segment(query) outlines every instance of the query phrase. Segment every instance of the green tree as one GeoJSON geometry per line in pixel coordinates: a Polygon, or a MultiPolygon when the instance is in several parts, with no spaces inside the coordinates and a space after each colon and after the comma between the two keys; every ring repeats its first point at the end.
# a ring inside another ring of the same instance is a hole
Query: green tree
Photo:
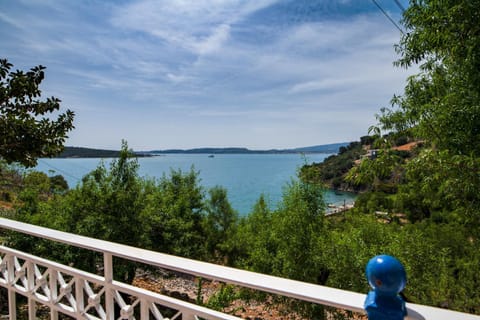
{"type": "Polygon", "coordinates": [[[50,181],[48,177],[45,173],[33,171],[26,174],[23,180],[23,189],[19,192],[18,197],[17,212],[20,219],[28,222],[33,217],[38,214],[39,208],[42,204],[42,202],[48,200],[50,189],[50,181]]]}
{"type": "Polygon", "coordinates": [[[389,150],[379,150],[376,158],[372,159],[366,158],[361,160],[360,164],[351,168],[345,177],[346,181],[355,185],[361,185],[366,186],[366,189],[375,191],[379,189],[384,181],[390,179],[394,174],[394,172],[403,160],[393,152],[389,150]]]}
{"type": "Polygon", "coordinates": [[[221,257],[227,265],[231,265],[235,257],[236,245],[233,239],[237,230],[238,224],[238,214],[231,206],[228,200],[227,191],[224,187],[216,186],[209,190],[209,197],[206,202],[206,211],[207,215],[204,222],[206,237],[206,244],[209,255],[221,257]]]}
{"type": "Polygon", "coordinates": [[[480,226],[478,219],[480,212],[480,197],[478,191],[480,184],[480,158],[453,154],[447,150],[442,151],[426,149],[406,165],[406,173],[405,182],[399,186],[398,203],[399,209],[407,213],[411,221],[417,221],[427,218],[431,218],[438,222],[448,222],[455,221],[468,225],[473,229],[480,226]]]}
{"type": "Polygon", "coordinates": [[[269,274],[273,273],[273,267],[275,258],[277,251],[277,242],[274,237],[272,227],[273,213],[269,208],[264,195],[261,195],[254,206],[252,212],[246,217],[240,220],[239,227],[236,237],[236,241],[244,257],[238,262],[241,267],[257,272],[269,274]]]}
{"type": "Polygon", "coordinates": [[[406,212],[412,221],[417,221],[431,218],[438,222],[455,220],[469,225],[474,229],[479,228],[480,195],[473,191],[480,189],[479,163],[480,151],[480,78],[479,72],[480,60],[480,28],[477,20],[480,15],[480,1],[428,0],[412,0],[409,7],[404,14],[403,23],[407,32],[402,36],[396,49],[401,57],[394,63],[398,66],[408,68],[414,65],[419,65],[419,73],[409,78],[402,96],[394,96],[391,108],[383,108],[378,118],[381,129],[390,133],[385,137],[394,139],[403,136],[416,140],[424,140],[424,148],[414,159],[391,170],[389,166],[378,161],[365,162],[351,171],[349,178],[353,181],[363,180],[372,184],[375,190],[376,178],[391,172],[391,176],[398,174],[400,186],[394,202],[396,209],[406,212]]]}
{"type": "Polygon", "coordinates": [[[407,68],[419,63],[420,73],[409,78],[404,95],[393,99],[393,109],[383,109],[379,119],[384,129],[397,131],[412,130],[417,138],[428,140],[440,149],[447,149],[456,154],[480,156],[480,76],[478,71],[480,64],[480,31],[478,21],[480,14],[480,2],[476,0],[414,0],[404,14],[403,23],[408,32],[404,34],[396,48],[401,57],[395,64],[407,68]]]}
{"type": "Polygon", "coordinates": [[[279,208],[275,211],[271,211],[268,207],[265,199],[262,195],[255,205],[251,214],[240,222],[237,237],[237,242],[243,255],[240,265],[253,271],[282,276],[294,279],[316,283],[324,283],[328,275],[322,263],[319,239],[326,233],[325,224],[325,204],[323,198],[324,189],[321,184],[297,180],[293,180],[284,187],[282,200],[279,204],[279,208]]]}
{"type": "Polygon", "coordinates": [[[50,192],[50,179],[45,173],[36,171],[30,171],[32,172],[27,173],[23,180],[23,181],[25,188],[32,188],[34,189],[39,193],[46,195],[50,192]]]}
{"type": "Polygon", "coordinates": [[[53,193],[65,193],[69,188],[68,184],[64,177],[61,175],[57,175],[49,177],[50,181],[50,191],[53,193]]]}
{"type": "MultiPolygon", "coordinates": [[[[63,219],[63,224],[60,228],[65,231],[110,241],[138,247],[145,246],[143,220],[141,214],[146,204],[145,184],[138,175],[138,161],[132,158],[132,152],[128,149],[127,142],[122,142],[120,157],[112,162],[108,171],[102,163],[93,171],[85,176],[80,184],[66,195],[62,206],[57,211],[58,219],[63,219]]],[[[135,265],[124,261],[116,264],[116,278],[123,281],[131,282],[135,274],[135,265]]],[[[79,250],[75,262],[81,267],[91,271],[95,268],[97,256],[92,254],[86,256],[79,250]]]]}
{"type": "Polygon", "coordinates": [[[284,190],[282,201],[279,205],[278,211],[274,214],[272,223],[273,235],[277,242],[274,272],[278,275],[294,279],[316,283],[321,276],[322,268],[318,259],[317,245],[319,237],[323,234],[324,228],[324,224],[325,204],[323,198],[323,188],[320,184],[297,181],[292,181],[284,190]]]}
{"type": "Polygon", "coordinates": [[[204,237],[202,225],[203,213],[204,207],[203,190],[198,181],[198,173],[192,168],[189,172],[185,173],[180,170],[171,170],[170,175],[164,174],[155,187],[155,193],[148,197],[148,204],[142,215],[145,219],[146,231],[150,243],[149,247],[154,250],[186,257],[195,258],[199,258],[204,257],[204,237]]]}
{"type": "Polygon", "coordinates": [[[0,157],[4,159],[9,163],[18,162],[27,167],[35,166],[39,157],[51,157],[61,152],[68,132],[74,128],[73,123],[74,113],[69,110],[58,115],[56,119],[52,120],[54,112],[60,109],[60,100],[54,97],[48,98],[44,101],[39,100],[41,93],[39,86],[44,78],[44,67],[40,65],[33,68],[27,72],[19,71],[9,71],[14,66],[5,59],[0,59],[0,157]]]}

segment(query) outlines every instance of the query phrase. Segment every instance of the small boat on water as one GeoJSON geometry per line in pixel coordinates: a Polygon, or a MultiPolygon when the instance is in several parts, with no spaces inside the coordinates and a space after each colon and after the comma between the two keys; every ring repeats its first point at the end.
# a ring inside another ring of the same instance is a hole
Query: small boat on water
{"type": "Polygon", "coordinates": [[[214,156],[215,155],[211,154],[207,157],[212,158],[214,158],[214,156]]]}

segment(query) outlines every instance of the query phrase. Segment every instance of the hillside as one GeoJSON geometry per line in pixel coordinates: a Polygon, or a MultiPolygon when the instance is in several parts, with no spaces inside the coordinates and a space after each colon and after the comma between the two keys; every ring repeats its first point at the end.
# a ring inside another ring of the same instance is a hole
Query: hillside
{"type": "MultiPolygon", "coordinates": [[[[120,151],[114,150],[95,149],[91,148],[77,147],[66,146],[63,152],[56,157],[59,158],[114,158],[119,157],[120,151]]],[[[150,156],[147,154],[138,152],[134,152],[135,156],[139,157],[150,156]]]]}
{"type": "Polygon", "coordinates": [[[361,142],[352,142],[345,146],[341,146],[337,153],[328,157],[321,163],[314,163],[310,165],[306,165],[302,168],[302,172],[305,176],[309,170],[309,176],[319,180],[330,188],[337,190],[358,192],[360,189],[355,186],[349,184],[344,181],[344,178],[348,171],[354,166],[356,161],[366,152],[363,147],[361,142]],[[312,171],[313,169],[313,177],[312,175],[312,171]]]}
{"type": "Polygon", "coordinates": [[[147,151],[147,153],[154,154],[170,154],[174,153],[191,154],[268,154],[291,153],[338,153],[340,148],[348,145],[350,143],[345,142],[341,143],[338,143],[305,147],[289,149],[280,149],[258,150],[253,150],[246,148],[231,147],[219,148],[209,148],[179,149],[175,149],[157,150],[147,151]]]}
{"type": "MultiPolygon", "coordinates": [[[[326,184],[329,188],[341,191],[365,192],[373,187],[368,183],[356,183],[348,182],[345,178],[351,169],[360,165],[364,159],[376,159],[376,153],[374,154],[375,149],[372,148],[373,138],[368,136],[363,136],[360,141],[352,142],[346,146],[340,147],[339,152],[328,157],[322,162],[304,166],[301,171],[306,175],[308,170],[309,176],[326,184]]],[[[409,142],[405,139],[398,139],[393,145],[390,150],[391,154],[396,158],[400,165],[407,159],[414,157],[423,144],[422,141],[415,141],[409,142]]],[[[398,181],[398,172],[387,172],[384,177],[378,177],[377,186],[383,188],[383,191],[392,192],[391,188],[395,189],[398,181]]]]}

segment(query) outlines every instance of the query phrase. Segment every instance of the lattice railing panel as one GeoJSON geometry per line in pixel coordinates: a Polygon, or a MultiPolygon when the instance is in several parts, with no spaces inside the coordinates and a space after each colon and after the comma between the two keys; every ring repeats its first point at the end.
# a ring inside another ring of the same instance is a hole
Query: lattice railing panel
{"type": "MultiPolygon", "coordinates": [[[[29,314],[30,319],[36,319],[36,303],[50,307],[51,319],[58,319],[58,314],[61,313],[76,319],[126,319],[130,320],[139,319],[179,319],[186,320],[202,318],[209,319],[237,319],[230,316],[192,304],[115,281],[106,281],[106,277],[102,277],[1,246],[0,247],[0,285],[15,293],[20,294],[28,298],[29,314]]],[[[16,306],[11,304],[10,309],[16,306]]],[[[12,309],[11,314],[16,314],[12,309]]]]}

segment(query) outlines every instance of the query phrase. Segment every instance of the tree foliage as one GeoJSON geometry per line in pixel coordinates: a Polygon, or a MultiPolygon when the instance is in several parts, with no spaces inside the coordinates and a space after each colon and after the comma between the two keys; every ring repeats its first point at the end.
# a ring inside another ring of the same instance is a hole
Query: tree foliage
{"type": "Polygon", "coordinates": [[[323,188],[320,184],[316,184],[298,181],[293,181],[284,189],[283,199],[273,217],[272,226],[273,237],[277,242],[277,250],[274,268],[274,273],[285,277],[312,282],[316,282],[322,268],[318,264],[319,260],[315,259],[317,247],[317,240],[323,234],[325,205],[323,198],[323,188]]]}
{"type": "Polygon", "coordinates": [[[389,150],[379,150],[375,159],[366,158],[361,160],[359,164],[351,168],[345,176],[346,181],[354,185],[363,185],[365,189],[378,191],[385,180],[389,180],[395,174],[394,172],[397,168],[399,164],[401,164],[403,160],[396,153],[389,150]]]}
{"type": "Polygon", "coordinates": [[[273,220],[273,216],[274,212],[268,207],[267,202],[264,195],[261,195],[254,206],[251,213],[248,216],[241,219],[239,225],[238,232],[235,239],[243,255],[238,261],[238,265],[246,269],[267,274],[273,274],[273,264],[277,251],[277,239],[275,238],[271,228],[273,220]]]}
{"type": "Polygon", "coordinates": [[[204,225],[207,250],[210,256],[214,257],[218,256],[221,260],[227,264],[232,264],[236,254],[236,245],[233,240],[234,236],[237,231],[238,221],[238,214],[231,206],[228,200],[227,191],[224,187],[216,186],[209,190],[209,197],[206,202],[206,218],[204,221],[204,225]]]}
{"type": "Polygon", "coordinates": [[[480,199],[478,192],[480,185],[480,158],[453,154],[447,150],[442,151],[426,149],[417,157],[407,164],[405,182],[399,185],[398,202],[400,210],[406,212],[411,221],[415,222],[426,218],[431,218],[439,222],[455,221],[469,225],[473,231],[479,227],[480,199]]]}
{"type": "Polygon", "coordinates": [[[412,2],[404,14],[403,23],[408,31],[401,39],[396,48],[400,56],[397,65],[407,68],[415,64],[420,65],[420,73],[409,78],[404,95],[393,99],[394,109],[384,109],[379,119],[385,130],[399,130],[412,129],[418,138],[426,139],[441,149],[447,149],[456,154],[471,155],[480,155],[480,80],[480,28],[478,22],[480,15],[480,1],[443,1],[438,0],[420,1],[410,1],[412,2]]]}
{"type": "Polygon", "coordinates": [[[74,112],[68,110],[64,113],[58,114],[56,119],[52,120],[54,114],[60,107],[60,99],[53,97],[48,98],[44,101],[40,100],[41,92],[39,87],[44,78],[44,67],[40,65],[32,68],[27,72],[10,70],[14,66],[5,59],[0,59],[0,156],[9,163],[18,162],[28,167],[35,166],[39,157],[51,157],[61,152],[68,132],[73,129],[74,112]]]}
{"type": "Polygon", "coordinates": [[[204,217],[204,193],[203,189],[199,184],[198,173],[193,168],[188,172],[183,172],[180,170],[171,170],[170,175],[164,175],[156,184],[154,183],[152,191],[148,196],[147,206],[143,213],[144,221],[149,240],[149,248],[158,251],[191,258],[199,258],[204,256],[204,238],[202,225],[202,221],[204,217]]]}
{"type": "MultiPolygon", "coordinates": [[[[372,161],[365,161],[351,170],[348,177],[355,182],[366,182],[372,185],[371,190],[377,191],[378,176],[397,176],[398,191],[390,200],[392,211],[405,212],[411,221],[416,222],[425,219],[433,219],[438,222],[456,221],[470,226],[471,233],[475,234],[480,225],[480,194],[474,191],[480,189],[479,159],[480,155],[480,59],[480,28],[478,22],[480,11],[480,1],[413,1],[404,14],[403,23],[408,32],[403,36],[396,48],[400,56],[395,65],[407,68],[418,64],[419,73],[409,78],[403,95],[393,97],[391,108],[383,108],[378,116],[380,128],[388,132],[383,138],[390,139],[403,135],[416,141],[423,141],[423,148],[414,154],[410,161],[385,162],[383,155],[372,161]]],[[[383,144],[383,154],[391,153],[390,144],[383,144]]]]}

